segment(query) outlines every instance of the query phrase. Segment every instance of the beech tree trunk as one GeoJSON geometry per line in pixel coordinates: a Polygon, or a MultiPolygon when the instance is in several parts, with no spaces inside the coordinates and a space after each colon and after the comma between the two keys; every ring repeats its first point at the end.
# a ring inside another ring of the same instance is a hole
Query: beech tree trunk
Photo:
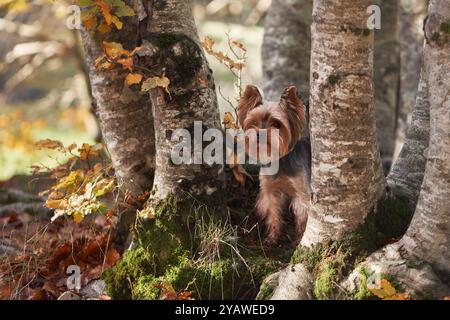
{"type": "MultiPolygon", "coordinates": [[[[160,50],[159,65],[150,69],[155,72],[164,72],[171,82],[167,93],[161,88],[150,90],[150,95],[156,132],[156,169],[154,183],[154,192],[152,199],[160,200],[175,194],[181,198],[187,195],[209,195],[220,190],[223,186],[223,179],[221,166],[203,164],[202,155],[203,148],[202,137],[205,130],[212,128],[221,129],[220,117],[212,72],[205,57],[199,41],[196,28],[189,1],[167,0],[162,6],[155,3],[153,15],[149,17],[150,21],[146,38],[160,50]],[[171,156],[172,149],[181,141],[171,138],[176,129],[186,129],[192,134],[191,143],[193,154],[192,162],[199,154],[199,163],[193,163],[174,165],[171,156]],[[201,122],[199,131],[195,133],[194,121],[201,122]],[[197,141],[194,142],[194,134],[197,134],[197,141]]],[[[216,192],[212,197],[218,197],[216,192]]]]}
{"type": "Polygon", "coordinates": [[[450,274],[450,141],[449,137],[450,131],[450,45],[448,39],[450,32],[450,7],[448,1],[442,0],[430,0],[427,22],[425,28],[426,45],[424,49],[424,66],[428,84],[428,97],[430,105],[430,143],[425,175],[416,210],[413,220],[403,240],[408,250],[421,259],[428,262],[437,270],[450,274]],[[440,37],[435,36],[440,33],[440,37]]]}
{"type": "MultiPolygon", "coordinates": [[[[428,17],[425,28],[425,41],[423,63],[423,73],[427,86],[428,98],[430,109],[430,139],[425,174],[416,209],[413,219],[406,233],[401,240],[371,255],[362,265],[377,273],[390,275],[405,288],[417,296],[431,296],[435,298],[442,298],[450,293],[450,153],[450,45],[448,40],[450,21],[450,7],[446,0],[430,0],[428,12],[428,17]]],[[[357,270],[350,279],[354,286],[356,278],[357,270]]]]}
{"type": "Polygon", "coordinates": [[[373,91],[373,32],[365,28],[368,17],[367,8],[371,3],[367,0],[331,2],[323,0],[314,1],[313,14],[312,34],[310,111],[312,152],[312,186],[313,196],[307,225],[301,244],[308,247],[329,239],[337,239],[344,233],[354,229],[365,220],[366,216],[374,207],[381,194],[384,181],[381,168],[376,133],[373,91]]]}
{"type": "Polygon", "coordinates": [[[303,101],[306,102],[309,96],[310,51],[311,47],[310,26],[312,18],[312,0],[273,0],[265,19],[265,31],[262,50],[262,59],[264,91],[266,99],[270,101],[278,101],[283,89],[291,85],[296,86],[303,101]]]}
{"type": "Polygon", "coordinates": [[[399,1],[400,19],[400,76],[399,99],[397,117],[397,141],[399,142],[396,146],[395,158],[400,151],[406,135],[411,119],[411,115],[413,111],[416,100],[416,96],[420,73],[420,69],[424,38],[423,31],[423,25],[427,10],[427,0],[403,0],[399,1]]]}
{"type": "MultiPolygon", "coordinates": [[[[109,151],[120,189],[125,192],[127,191],[137,195],[147,190],[151,190],[155,165],[155,145],[153,119],[151,111],[151,105],[148,97],[140,92],[138,87],[134,88],[125,86],[124,81],[129,71],[119,67],[108,70],[103,70],[95,68],[95,60],[103,54],[102,41],[121,43],[125,49],[133,50],[136,45],[136,37],[138,26],[135,17],[122,17],[124,29],[103,34],[95,30],[90,31],[82,30],[82,36],[92,93],[96,108],[95,112],[99,120],[103,139],[109,151]]],[[[132,6],[132,1],[127,1],[127,4],[132,6]]]]}
{"type": "Polygon", "coordinates": [[[396,137],[396,115],[398,98],[399,72],[400,59],[398,13],[398,0],[383,0],[380,5],[381,11],[381,30],[375,29],[374,68],[375,98],[375,108],[377,119],[377,126],[378,138],[383,166],[387,173],[391,165],[394,152],[396,137]]]}
{"type": "Polygon", "coordinates": [[[400,153],[387,178],[387,180],[390,190],[394,196],[404,198],[408,201],[410,209],[413,213],[415,209],[424,175],[427,157],[426,153],[428,148],[429,141],[430,119],[428,98],[427,96],[428,90],[423,71],[419,82],[415,108],[412,114],[411,124],[408,130],[405,142],[400,153]]]}

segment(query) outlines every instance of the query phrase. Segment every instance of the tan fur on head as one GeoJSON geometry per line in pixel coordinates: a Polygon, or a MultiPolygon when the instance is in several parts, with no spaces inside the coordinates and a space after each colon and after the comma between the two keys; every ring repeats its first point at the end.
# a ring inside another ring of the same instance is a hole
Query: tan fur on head
{"type": "MultiPolygon", "coordinates": [[[[263,97],[256,86],[248,85],[245,90],[243,95],[238,104],[237,111],[240,124],[244,131],[254,130],[257,132],[265,131],[269,137],[272,129],[277,129],[280,135],[276,137],[278,141],[268,141],[268,149],[270,154],[271,147],[277,145],[279,149],[279,157],[286,155],[301,138],[301,133],[305,124],[305,115],[304,106],[297,94],[296,86],[291,86],[285,89],[281,97],[279,102],[263,101],[263,97]]],[[[255,141],[250,141],[250,143],[255,143],[255,141]]]]}

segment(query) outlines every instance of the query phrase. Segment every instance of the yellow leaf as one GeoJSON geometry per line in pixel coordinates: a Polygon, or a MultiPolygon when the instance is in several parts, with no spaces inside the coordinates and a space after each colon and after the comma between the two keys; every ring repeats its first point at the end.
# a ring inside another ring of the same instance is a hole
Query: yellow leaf
{"type": "Polygon", "coordinates": [[[227,129],[239,129],[239,128],[236,123],[236,121],[234,117],[230,112],[226,112],[224,116],[223,122],[222,122],[226,130],[227,129]]]}
{"type": "Polygon", "coordinates": [[[65,201],[63,200],[57,200],[47,199],[44,205],[46,208],[55,209],[61,209],[65,208],[65,201]]]}
{"type": "Polygon", "coordinates": [[[213,50],[213,46],[215,45],[215,41],[209,37],[205,37],[201,44],[209,54],[212,54],[213,50]]]}
{"type": "Polygon", "coordinates": [[[110,5],[104,2],[102,1],[104,0],[97,0],[96,3],[96,4],[100,9],[104,17],[107,24],[110,25],[112,22],[111,7],[110,5]]]}
{"type": "Polygon", "coordinates": [[[74,222],[78,224],[79,223],[84,219],[84,215],[81,213],[77,211],[76,210],[73,214],[73,218],[74,222]]]}
{"type": "Polygon", "coordinates": [[[121,30],[123,26],[123,24],[119,19],[119,18],[115,16],[111,16],[111,22],[115,25],[118,30],[121,30]]]}
{"type": "Polygon", "coordinates": [[[130,53],[129,51],[123,48],[122,44],[114,42],[105,42],[107,41],[103,42],[103,47],[107,56],[112,59],[115,60],[122,57],[123,56],[128,57],[130,53]]]}
{"type": "Polygon", "coordinates": [[[125,81],[125,85],[130,86],[134,84],[138,84],[142,81],[142,77],[144,77],[140,74],[136,74],[130,73],[126,76],[125,81]]]}
{"type": "Polygon", "coordinates": [[[141,91],[146,92],[157,87],[161,87],[165,89],[167,93],[168,91],[169,93],[168,88],[170,84],[170,80],[166,77],[165,76],[161,77],[154,77],[147,79],[143,82],[141,87],[141,91]]]}
{"type": "Polygon", "coordinates": [[[395,289],[389,281],[385,279],[381,279],[379,288],[368,288],[371,292],[373,294],[379,298],[384,299],[385,299],[392,296],[396,294],[396,290],[395,289]]]}

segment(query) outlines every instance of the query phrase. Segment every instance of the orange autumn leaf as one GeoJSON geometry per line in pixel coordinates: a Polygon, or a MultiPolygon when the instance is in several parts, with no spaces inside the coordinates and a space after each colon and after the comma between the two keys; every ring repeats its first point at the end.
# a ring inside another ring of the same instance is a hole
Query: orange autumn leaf
{"type": "Polygon", "coordinates": [[[96,3],[96,4],[100,9],[105,20],[108,25],[111,25],[112,21],[111,6],[103,1],[104,0],[97,0],[96,3]]]}
{"type": "Polygon", "coordinates": [[[130,73],[126,76],[125,81],[125,85],[130,86],[134,84],[140,84],[140,83],[142,80],[143,76],[140,74],[136,74],[130,73]]]}
{"type": "Polygon", "coordinates": [[[95,22],[95,16],[93,15],[88,16],[84,21],[84,24],[87,30],[90,31],[91,31],[95,22]]]}
{"type": "Polygon", "coordinates": [[[108,42],[104,41],[103,43],[103,47],[107,56],[112,59],[117,59],[121,57],[122,56],[126,56],[127,58],[130,54],[130,52],[129,51],[123,48],[122,44],[115,42],[108,42]]]}
{"type": "Polygon", "coordinates": [[[111,22],[115,25],[118,30],[121,30],[123,26],[123,24],[119,19],[118,17],[114,16],[111,17],[111,22]]]}

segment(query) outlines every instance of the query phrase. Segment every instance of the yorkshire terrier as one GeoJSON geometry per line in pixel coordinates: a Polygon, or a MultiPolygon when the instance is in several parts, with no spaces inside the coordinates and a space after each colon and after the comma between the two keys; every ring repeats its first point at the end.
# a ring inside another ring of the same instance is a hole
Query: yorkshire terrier
{"type": "MultiPolygon", "coordinates": [[[[285,89],[279,102],[263,101],[263,97],[255,86],[248,85],[238,104],[237,111],[240,124],[246,134],[252,130],[257,131],[257,138],[261,132],[265,132],[267,137],[271,136],[271,131],[279,133],[273,135],[277,141],[271,141],[271,138],[267,139],[267,150],[276,145],[279,150],[279,168],[278,173],[271,175],[260,175],[260,190],[256,206],[257,213],[261,220],[264,220],[266,228],[266,243],[275,244],[279,238],[285,218],[284,215],[289,207],[295,218],[296,232],[299,240],[302,236],[306,225],[310,203],[311,191],[310,185],[311,175],[311,149],[309,137],[301,137],[305,122],[305,108],[297,93],[296,87],[292,86],[285,89]]],[[[248,144],[256,143],[259,141],[252,141],[248,144]]],[[[249,152],[247,144],[245,151],[249,152]]]]}

